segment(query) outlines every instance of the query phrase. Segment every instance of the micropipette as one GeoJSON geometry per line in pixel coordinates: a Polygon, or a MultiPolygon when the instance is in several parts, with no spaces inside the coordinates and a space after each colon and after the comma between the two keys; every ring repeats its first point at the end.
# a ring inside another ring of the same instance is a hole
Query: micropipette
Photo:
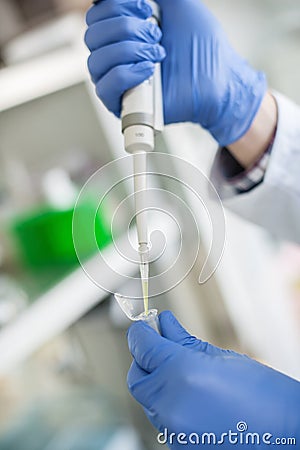
{"type": "MultiPolygon", "coordinates": [[[[138,250],[140,261],[140,269],[143,291],[145,312],[147,315],[148,309],[148,290],[149,268],[149,252],[150,248],[148,232],[148,226],[146,206],[147,182],[147,153],[154,150],[155,144],[155,133],[163,130],[163,108],[160,64],[156,64],[154,75],[149,79],[138,86],[128,91],[123,95],[122,106],[122,129],[124,136],[125,150],[133,155],[134,191],[135,200],[136,222],[138,241],[138,250]]],[[[159,24],[159,7],[153,0],[147,0],[152,8],[152,16],[149,20],[159,24]]]]}
{"type": "MultiPolygon", "coordinates": [[[[149,252],[150,248],[148,232],[148,227],[146,206],[147,180],[147,153],[154,150],[155,144],[155,133],[163,130],[163,108],[160,64],[158,63],[155,67],[154,75],[143,83],[129,90],[123,95],[121,116],[122,120],[122,131],[124,135],[125,150],[133,155],[134,190],[137,234],[138,236],[138,250],[140,261],[140,270],[143,292],[145,313],[147,314],[148,310],[148,290],[149,268],[149,252]]],[[[149,20],[159,25],[159,6],[152,0],[147,0],[152,9],[152,16],[149,20]]],[[[99,0],[96,0],[92,3],[98,4],[99,0]]]]}

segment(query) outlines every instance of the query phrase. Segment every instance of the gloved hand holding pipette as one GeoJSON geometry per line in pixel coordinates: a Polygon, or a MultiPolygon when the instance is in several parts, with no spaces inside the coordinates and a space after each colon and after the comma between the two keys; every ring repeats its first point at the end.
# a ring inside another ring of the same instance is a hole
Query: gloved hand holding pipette
{"type": "Polygon", "coordinates": [[[170,444],[170,434],[174,433],[171,448],[195,448],[196,435],[200,437],[200,447],[203,433],[213,433],[222,448],[230,449],[233,444],[236,449],[247,448],[245,441],[246,433],[257,433],[249,443],[251,448],[262,448],[273,443],[278,437],[293,437],[300,443],[300,383],[245,356],[231,351],[224,350],[197,339],[184,330],[171,312],[160,313],[161,336],[142,322],[137,322],[129,329],[128,336],[129,347],[134,359],[128,375],[129,390],[137,401],[141,403],[149,419],[158,430],[164,434],[160,436],[161,444],[169,434],[166,443],[170,444]],[[243,431],[238,423],[246,423],[243,431]],[[182,440],[188,441],[184,446],[182,440]],[[187,437],[180,436],[183,432],[187,437]],[[231,429],[232,435],[228,436],[231,429]]]}
{"type": "Polygon", "coordinates": [[[199,0],[157,0],[161,10],[161,30],[155,25],[144,20],[152,15],[151,8],[145,0],[128,1],[106,0],[91,8],[87,14],[88,29],[85,40],[90,50],[89,68],[98,95],[110,111],[119,116],[121,111],[121,100],[123,93],[147,79],[153,74],[155,63],[162,60],[164,113],[166,123],[191,121],[200,124],[210,132],[222,146],[238,140],[249,129],[267,89],[265,76],[251,68],[232,48],[225,33],[217,20],[199,0]]]}

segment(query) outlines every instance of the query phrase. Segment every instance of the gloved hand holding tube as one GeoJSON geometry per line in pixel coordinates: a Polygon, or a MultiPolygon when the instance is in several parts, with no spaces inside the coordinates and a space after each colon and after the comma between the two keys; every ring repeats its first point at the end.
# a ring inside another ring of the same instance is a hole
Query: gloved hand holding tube
{"type": "Polygon", "coordinates": [[[245,356],[232,351],[224,350],[197,339],[184,330],[171,313],[166,311],[160,314],[161,336],[144,323],[138,322],[131,326],[128,333],[128,344],[134,360],[128,374],[128,387],[135,399],[140,402],[153,425],[161,432],[161,444],[169,434],[167,442],[171,448],[179,449],[184,448],[190,449],[198,447],[190,442],[183,445],[181,441],[188,441],[190,435],[192,443],[199,436],[201,448],[211,448],[204,433],[213,433],[209,438],[220,442],[221,448],[262,448],[273,443],[277,438],[294,438],[297,446],[300,442],[300,383],[245,356]],[[249,441],[247,446],[245,442],[247,432],[249,441]],[[202,437],[207,445],[201,445],[202,437]],[[245,424],[242,431],[240,423],[245,424]]]}
{"type": "Polygon", "coordinates": [[[85,40],[91,52],[88,65],[98,95],[110,111],[119,117],[121,112],[121,100],[124,92],[146,80],[154,73],[155,63],[162,61],[163,94],[165,123],[184,122],[188,121],[200,124],[212,134],[220,145],[227,145],[236,141],[248,131],[259,108],[267,88],[265,76],[251,68],[232,48],[219,22],[199,0],[157,0],[161,11],[161,32],[157,25],[146,21],[152,14],[152,10],[146,0],[123,1],[119,0],[105,0],[92,7],[87,14],[88,29],[85,40]]]}

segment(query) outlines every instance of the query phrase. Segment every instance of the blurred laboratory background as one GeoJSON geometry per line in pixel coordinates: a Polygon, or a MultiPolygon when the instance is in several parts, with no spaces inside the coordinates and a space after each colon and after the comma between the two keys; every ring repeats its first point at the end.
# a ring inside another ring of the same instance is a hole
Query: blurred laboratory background
{"type": "MultiPolygon", "coordinates": [[[[83,43],[85,28],[84,13],[91,3],[87,0],[0,0],[0,450],[147,450],[159,448],[154,430],[127,391],[126,376],[131,361],[126,342],[126,333],[129,323],[110,294],[93,283],[79,265],[72,238],[72,219],[78,193],[89,178],[106,164],[124,155],[120,124],[97,99],[86,68],[87,51],[83,43]]],[[[219,346],[244,352],[296,378],[300,378],[300,248],[292,244],[278,241],[265,231],[226,211],[226,247],[219,267],[207,283],[199,285],[198,281],[201,265],[210,246],[209,229],[194,198],[178,186],[158,180],[165,188],[174,189],[195,214],[201,239],[200,255],[192,269],[175,288],[155,298],[153,303],[160,310],[171,309],[192,333],[219,346]]],[[[292,0],[228,0],[224,2],[205,0],[222,22],[234,46],[253,64],[267,73],[270,86],[300,103],[300,3],[292,0]]],[[[131,182],[120,183],[99,209],[99,195],[103,196],[107,182],[104,175],[95,182],[77,209],[81,257],[100,278],[105,271],[95,256],[94,241],[89,234],[87,224],[95,210],[95,233],[98,247],[104,252],[106,263],[113,264],[114,248],[110,224],[118,205],[133,191],[131,182]]],[[[215,142],[199,127],[187,124],[166,127],[158,142],[159,151],[186,159],[208,175],[217,147],[215,142]]],[[[194,245],[188,221],[183,227],[185,242],[181,257],[183,266],[194,245]]],[[[128,229],[132,210],[118,219],[116,238],[122,240],[128,229]]],[[[139,268],[125,261],[120,270],[128,278],[137,276],[139,268]]],[[[111,292],[124,292],[120,277],[108,279],[111,292]]],[[[184,176],[180,163],[173,167],[179,180],[184,176]]],[[[117,180],[123,175],[117,171],[113,175],[117,180]]],[[[153,272],[161,270],[154,263],[153,272]]]]}

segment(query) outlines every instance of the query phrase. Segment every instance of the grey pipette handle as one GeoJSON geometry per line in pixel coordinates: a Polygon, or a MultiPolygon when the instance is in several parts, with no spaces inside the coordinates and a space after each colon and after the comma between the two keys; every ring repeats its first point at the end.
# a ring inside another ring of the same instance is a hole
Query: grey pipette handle
{"type": "MultiPolygon", "coordinates": [[[[156,63],[155,70],[153,76],[139,85],[131,89],[124,93],[122,101],[122,110],[121,114],[122,122],[122,129],[124,136],[125,149],[128,153],[145,152],[149,152],[153,151],[155,144],[154,140],[155,132],[163,130],[163,105],[160,63],[156,63]]],[[[148,0],[152,10],[152,16],[149,20],[158,24],[159,18],[159,7],[154,1],[148,0]]]]}

